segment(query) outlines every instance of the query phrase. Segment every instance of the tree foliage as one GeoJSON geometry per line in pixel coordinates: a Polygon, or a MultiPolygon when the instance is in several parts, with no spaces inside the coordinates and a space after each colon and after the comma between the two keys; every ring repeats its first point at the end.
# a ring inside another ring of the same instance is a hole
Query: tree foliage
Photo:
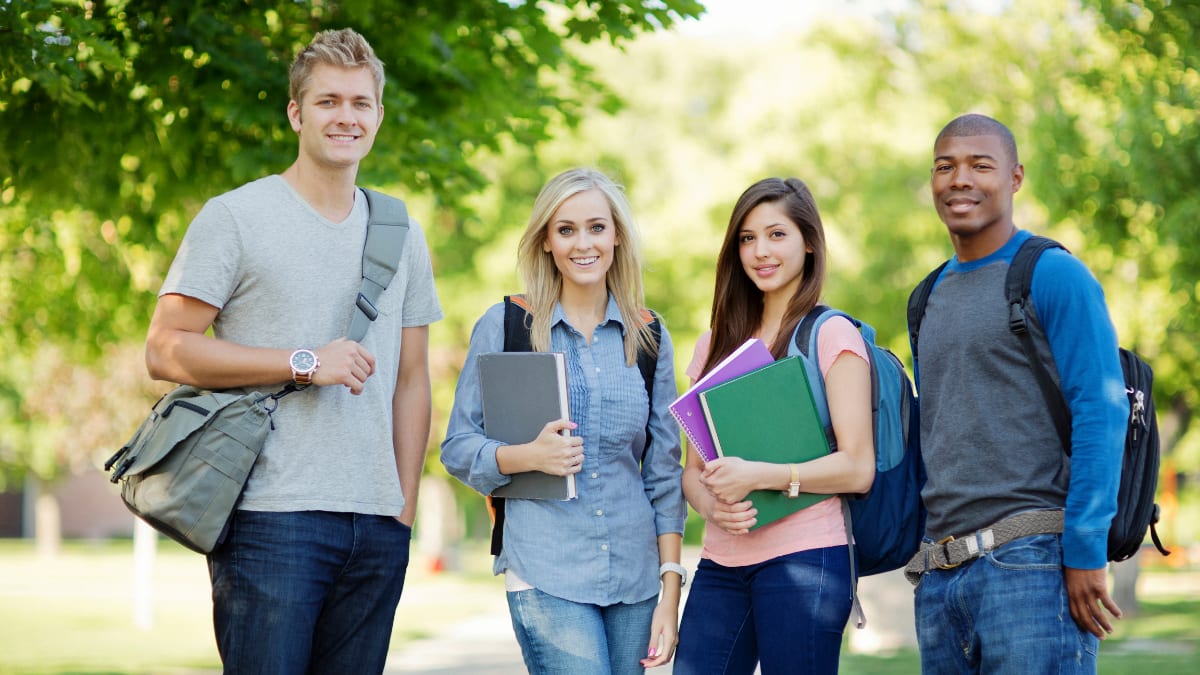
{"type": "MultiPolygon", "coordinates": [[[[438,443],[473,320],[505,292],[517,291],[515,248],[535,195],[547,178],[567,166],[598,165],[626,184],[645,243],[647,303],[664,315],[675,341],[677,371],[687,363],[697,335],[707,327],[715,257],[733,203],[744,187],[766,175],[796,175],[809,183],[818,201],[831,246],[826,299],[870,321],[896,353],[907,354],[903,308],[909,289],[952,249],[927,195],[932,140],[942,124],[961,112],[980,111],[1006,121],[1017,136],[1027,180],[1016,201],[1021,226],[1058,237],[1086,262],[1103,284],[1123,343],[1150,357],[1169,456],[1186,472],[1200,469],[1200,443],[1189,417],[1199,403],[1200,261],[1196,183],[1200,182],[1199,7],[1176,0],[1013,0],[988,9],[954,0],[917,0],[901,13],[870,19],[841,17],[769,39],[691,36],[667,30],[627,39],[700,11],[694,2],[409,2],[398,16],[386,1],[213,3],[201,11],[184,2],[62,3],[30,0],[15,24],[0,4],[0,327],[5,344],[28,345],[44,335],[96,347],[110,340],[141,340],[154,291],[191,213],[205,197],[286,165],[295,154],[284,116],[286,63],[316,29],[354,24],[374,42],[389,69],[385,125],[361,176],[365,184],[404,186],[412,211],[426,226],[446,319],[432,327],[431,352],[435,392],[434,444],[438,443]]],[[[0,381],[0,420],[14,409],[27,426],[67,417],[16,379],[0,381]]]]}
{"type": "MultiPolygon", "coordinates": [[[[465,314],[445,342],[465,346],[470,321],[499,296],[495,278],[511,283],[515,238],[539,180],[560,167],[596,163],[625,182],[647,245],[647,301],[664,314],[677,346],[677,370],[687,363],[697,335],[707,327],[716,254],[733,202],[742,189],[764,175],[796,175],[810,184],[820,207],[830,246],[830,272],[825,299],[870,321],[895,352],[908,354],[903,312],[908,291],[953,250],[929,200],[932,140],[943,124],[964,111],[990,113],[1014,129],[1026,169],[1026,182],[1015,201],[1020,226],[1059,238],[1085,261],[1102,283],[1122,342],[1148,357],[1156,370],[1156,394],[1168,463],[1163,473],[1200,471],[1198,432],[1190,422],[1200,389],[1198,355],[1195,190],[1198,172],[1195,11],[1160,2],[1151,21],[1143,5],[1018,0],[984,13],[961,3],[926,0],[909,12],[881,20],[837,18],[797,35],[777,35],[766,41],[655,34],[617,52],[597,45],[585,55],[629,103],[615,116],[591,110],[573,133],[561,135],[531,157],[511,152],[481,167],[494,180],[481,213],[506,214],[489,225],[503,228],[469,260],[477,276],[455,278],[465,300],[450,307],[465,314]]],[[[1187,519],[1175,516],[1172,536],[1187,542],[1187,519]]]]}
{"type": "Polygon", "coordinates": [[[387,0],[194,2],[181,0],[112,0],[106,1],[21,0],[0,4],[0,200],[5,212],[3,275],[10,285],[2,295],[8,344],[64,337],[88,354],[142,327],[162,269],[198,201],[285,166],[295,157],[295,138],[286,122],[287,65],[317,30],[351,25],[364,33],[388,68],[384,125],[359,180],[429,192],[452,206],[483,183],[469,160],[478,148],[496,148],[503,138],[528,146],[544,140],[549,123],[576,123],[582,103],[599,100],[609,107],[616,101],[564,45],[570,41],[624,40],[702,11],[694,0],[507,2],[488,0],[391,2],[387,0]],[[34,283],[46,286],[33,294],[14,293],[34,283]]]}
{"type": "Polygon", "coordinates": [[[1200,195],[1194,187],[1200,178],[1200,4],[1167,0],[1097,0],[1086,4],[1095,7],[1103,21],[1099,32],[1108,48],[1082,66],[1072,87],[1061,87],[1053,102],[1043,108],[1033,129],[1042,143],[1053,144],[1052,165],[1061,184],[1039,190],[1039,196],[1057,217],[1086,227],[1087,239],[1112,249],[1107,267],[1128,293],[1162,282],[1162,296],[1136,299],[1128,307],[1136,328],[1128,337],[1139,349],[1153,356],[1160,390],[1177,413],[1200,407],[1200,374],[1193,366],[1200,357],[1200,312],[1195,311],[1200,295],[1200,250],[1194,245],[1200,238],[1200,195]]]}
{"type": "MultiPolygon", "coordinates": [[[[387,67],[384,122],[359,181],[428,194],[451,214],[443,221],[456,228],[465,197],[486,182],[471,161],[482,150],[508,143],[532,148],[547,138],[547,127],[575,125],[585,104],[611,109],[618,101],[566,45],[599,41],[617,44],[703,11],[696,0],[546,1],[444,0],[245,0],[214,2],[167,0],[0,0],[0,337],[7,365],[24,367],[49,353],[103,373],[110,346],[142,340],[158,287],[190,217],[207,198],[265,174],[283,170],[295,158],[295,138],[286,120],[288,64],[318,30],[350,26],[366,35],[387,67]]],[[[0,467],[32,468],[48,479],[73,448],[69,421],[37,402],[40,383],[8,369],[0,377],[0,467]]],[[[464,231],[459,247],[486,235],[464,231]]],[[[104,388],[92,386],[93,397],[104,398],[104,388]]]]}

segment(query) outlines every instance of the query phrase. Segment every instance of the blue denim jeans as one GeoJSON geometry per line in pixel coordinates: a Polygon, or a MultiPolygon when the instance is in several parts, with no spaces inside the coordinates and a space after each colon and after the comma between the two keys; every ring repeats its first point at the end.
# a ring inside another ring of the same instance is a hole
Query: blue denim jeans
{"type": "Polygon", "coordinates": [[[1049,534],[1019,538],[955,569],[925,572],[915,590],[915,615],[923,674],[985,673],[989,675],[1057,673],[1096,673],[1098,638],[1078,628],[1071,616],[1063,577],[1061,535],[1049,534]]]}
{"type": "Polygon", "coordinates": [[[658,598],[654,597],[638,603],[601,606],[573,602],[549,595],[536,589],[507,592],[507,598],[513,627],[528,671],[533,675],[639,675],[645,672],[639,661],[647,656],[652,618],[658,598]]]}
{"type": "Polygon", "coordinates": [[[794,553],[754,565],[727,568],[706,559],[700,560],[681,620],[679,644],[673,672],[677,675],[750,675],[759,664],[763,675],[837,673],[843,632],[849,616],[851,601],[848,551],[846,545],[794,553]]]}
{"type": "Polygon", "coordinates": [[[405,578],[411,538],[410,528],[391,517],[310,511],[285,513],[236,511],[224,542],[207,557],[213,589],[214,623],[218,648],[226,674],[308,674],[382,673],[395,615],[405,578]]]}

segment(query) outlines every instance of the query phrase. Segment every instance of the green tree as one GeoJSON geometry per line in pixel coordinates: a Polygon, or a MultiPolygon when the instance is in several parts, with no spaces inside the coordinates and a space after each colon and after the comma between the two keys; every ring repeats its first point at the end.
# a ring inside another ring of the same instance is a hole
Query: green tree
{"type": "Polygon", "coordinates": [[[0,5],[0,202],[4,208],[2,324],[6,345],[64,337],[85,354],[140,331],[163,267],[198,201],[267,172],[284,168],[294,156],[294,139],[283,114],[287,98],[287,63],[316,30],[353,25],[369,38],[388,67],[384,122],[373,157],[364,166],[361,181],[430,192],[451,206],[483,183],[469,162],[477,148],[496,148],[501,138],[532,146],[545,139],[550,122],[575,123],[582,102],[596,98],[616,102],[564,45],[573,41],[624,40],[703,10],[694,0],[631,0],[603,3],[569,0],[554,3],[429,0],[398,4],[382,0],[292,2],[284,0],[202,3],[179,0],[85,2],[26,0],[0,5]]]}
{"type": "MultiPolygon", "coordinates": [[[[648,243],[647,301],[665,314],[678,348],[677,366],[685,365],[696,335],[706,327],[715,255],[730,207],[742,187],[765,175],[796,175],[811,183],[830,239],[832,263],[826,298],[870,321],[895,351],[907,354],[903,308],[912,285],[953,251],[927,197],[932,141],[940,126],[960,112],[983,111],[1007,122],[1017,136],[1028,178],[1016,202],[1021,226],[1058,237],[1086,262],[1103,284],[1122,343],[1146,355],[1154,366],[1168,479],[1173,469],[1194,475],[1200,467],[1200,444],[1190,420],[1200,388],[1195,369],[1197,334],[1196,202],[1197,146],[1197,9],[1194,3],[1058,2],[1019,0],[985,12],[966,8],[962,3],[926,0],[903,14],[871,20],[838,18],[796,35],[777,35],[765,41],[655,34],[618,53],[599,45],[585,52],[599,74],[619,85],[628,105],[615,116],[588,114],[574,135],[558,138],[538,153],[543,166],[593,161],[624,179],[648,243]]],[[[1185,544],[1199,535],[1177,511],[1168,537],[1185,544]]]]}
{"type": "MultiPolygon", "coordinates": [[[[971,109],[989,113],[1009,122],[1019,139],[1027,182],[1018,203],[1020,223],[1059,238],[1089,265],[1103,285],[1122,343],[1144,355],[1155,368],[1155,394],[1162,436],[1165,480],[1172,482],[1176,471],[1195,475],[1200,469],[1200,433],[1190,421],[1200,399],[1200,375],[1193,366],[1200,354],[1200,285],[1200,254],[1193,245],[1200,231],[1200,200],[1194,188],[1200,171],[1200,5],[1163,0],[1100,0],[1052,3],[1019,0],[994,17],[954,9],[956,2],[924,1],[920,11],[899,21],[899,44],[914,63],[928,92],[936,92],[945,110],[941,120],[971,109]]],[[[1193,542],[1200,533],[1182,513],[1171,507],[1171,540],[1193,542]]],[[[1197,495],[1193,490],[1183,498],[1195,512],[1197,495]]]]}
{"type": "MultiPolygon", "coordinates": [[[[1109,48],[1081,65],[1072,85],[1060,87],[1053,98],[1045,100],[1033,130],[1040,142],[1054,148],[1049,157],[1059,185],[1037,192],[1056,218],[1082,226],[1089,242],[1106,248],[1105,271],[1111,271],[1133,325],[1126,336],[1132,345],[1152,357],[1156,372],[1156,389],[1169,420],[1171,445],[1188,432],[1188,418],[1200,402],[1200,374],[1193,366],[1200,357],[1200,285],[1200,252],[1194,244],[1200,236],[1200,197],[1195,188],[1200,169],[1200,5],[1162,0],[1096,0],[1084,3],[1096,9],[1103,22],[1098,31],[1109,48]]],[[[1199,446],[1193,460],[1200,466],[1199,446]]]]}
{"type": "Polygon", "coordinates": [[[416,0],[399,4],[386,0],[254,0],[200,3],[180,0],[18,0],[0,3],[0,338],[7,367],[0,379],[0,472],[15,478],[30,468],[43,478],[52,478],[70,455],[112,445],[116,438],[75,437],[68,420],[42,414],[35,395],[44,382],[31,381],[24,369],[44,343],[80,368],[98,363],[113,344],[141,341],[158,286],[188,221],[204,199],[258,176],[285,168],[295,156],[295,141],[285,117],[288,63],[317,30],[352,26],[366,35],[387,67],[386,118],[359,182],[426,194],[447,213],[437,223],[456,232],[433,254],[441,268],[455,268],[488,233],[464,229],[463,199],[486,182],[471,162],[480,151],[507,143],[533,147],[548,138],[547,128],[576,124],[583,104],[617,105],[617,100],[567,46],[601,40],[616,44],[702,12],[695,0],[656,0],[524,2],[416,0]]]}

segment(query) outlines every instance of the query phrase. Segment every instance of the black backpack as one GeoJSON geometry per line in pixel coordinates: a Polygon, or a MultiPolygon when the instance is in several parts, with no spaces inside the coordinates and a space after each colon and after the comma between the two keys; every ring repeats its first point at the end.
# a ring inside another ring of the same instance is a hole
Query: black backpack
{"type": "MultiPolygon", "coordinates": [[[[525,352],[532,351],[530,335],[530,322],[532,318],[526,298],[521,295],[504,296],[504,352],[525,352]]],[[[490,550],[492,555],[499,555],[502,549],[504,514],[504,498],[488,496],[487,500],[492,514],[493,525],[490,550]]],[[[637,356],[637,364],[644,381],[648,399],[653,405],[653,384],[657,360],[656,355],[639,350],[637,356]]],[[[649,310],[642,310],[642,319],[649,324],[656,346],[661,342],[661,325],[658,317],[649,310]]],[[[646,441],[642,456],[643,461],[651,440],[648,426],[646,432],[646,441]]]]}
{"type": "MultiPolygon", "coordinates": [[[[1148,529],[1155,547],[1164,555],[1170,555],[1162,544],[1156,529],[1161,508],[1154,502],[1159,472],[1160,450],[1158,427],[1152,393],[1153,372],[1150,366],[1133,352],[1120,347],[1119,355],[1131,412],[1125,440],[1117,508],[1108,535],[1107,556],[1109,561],[1123,561],[1133,556],[1141,547],[1148,529]]],[[[1049,353],[1049,348],[1035,314],[1028,311],[1034,266],[1042,253],[1051,248],[1067,249],[1052,239],[1034,236],[1022,244],[1011,263],[1005,279],[1005,292],[1009,310],[1009,326],[1022,342],[1052,416],[1063,447],[1069,455],[1071,450],[1071,426],[1070,413],[1055,375],[1046,368],[1037,366],[1046,362],[1039,355],[1049,353]],[[1038,328],[1036,341],[1030,323],[1038,328]]],[[[919,328],[933,284],[944,267],[944,262],[920,283],[909,298],[908,321],[915,362],[919,328]]]]}

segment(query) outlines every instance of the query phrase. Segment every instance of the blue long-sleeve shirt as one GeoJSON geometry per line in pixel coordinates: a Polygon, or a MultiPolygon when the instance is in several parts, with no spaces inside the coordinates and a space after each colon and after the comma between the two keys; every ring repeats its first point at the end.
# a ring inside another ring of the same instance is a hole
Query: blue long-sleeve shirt
{"type": "MultiPolygon", "coordinates": [[[[543,592],[572,601],[600,605],[639,602],[659,593],[657,536],[665,533],[682,533],[687,513],[681,486],[681,452],[678,427],[666,407],[676,396],[672,341],[664,326],[654,375],[653,406],[648,403],[644,381],[637,365],[625,365],[624,328],[615,300],[610,296],[604,322],[595,328],[590,344],[567,320],[560,304],[552,317],[551,350],[566,353],[571,420],[579,426],[573,433],[584,439],[584,464],[576,477],[578,499],[568,501],[506,499],[502,553],[493,561],[496,575],[511,568],[520,578],[543,592]],[[648,422],[652,441],[640,466],[648,422]]],[[[477,356],[482,353],[503,351],[503,303],[490,307],[474,326],[441,453],[441,462],[452,475],[485,496],[511,480],[497,466],[496,449],[502,444],[483,435],[477,356]]]]}
{"type": "Polygon", "coordinates": [[[1008,328],[1003,279],[1014,254],[1031,233],[1022,231],[989,257],[964,263],[952,258],[936,282],[920,330],[918,383],[921,403],[922,449],[929,479],[923,495],[930,510],[927,534],[934,538],[963,535],[1020,511],[1035,508],[1065,508],[1064,563],[1072,568],[1093,569],[1105,566],[1108,528],[1115,510],[1128,408],[1115,335],[1099,283],[1079,260],[1059,248],[1045,252],[1035,267],[1031,292],[1032,304],[1048,341],[1072,420],[1071,457],[1065,457],[1047,407],[1019,342],[1008,328]]]}

